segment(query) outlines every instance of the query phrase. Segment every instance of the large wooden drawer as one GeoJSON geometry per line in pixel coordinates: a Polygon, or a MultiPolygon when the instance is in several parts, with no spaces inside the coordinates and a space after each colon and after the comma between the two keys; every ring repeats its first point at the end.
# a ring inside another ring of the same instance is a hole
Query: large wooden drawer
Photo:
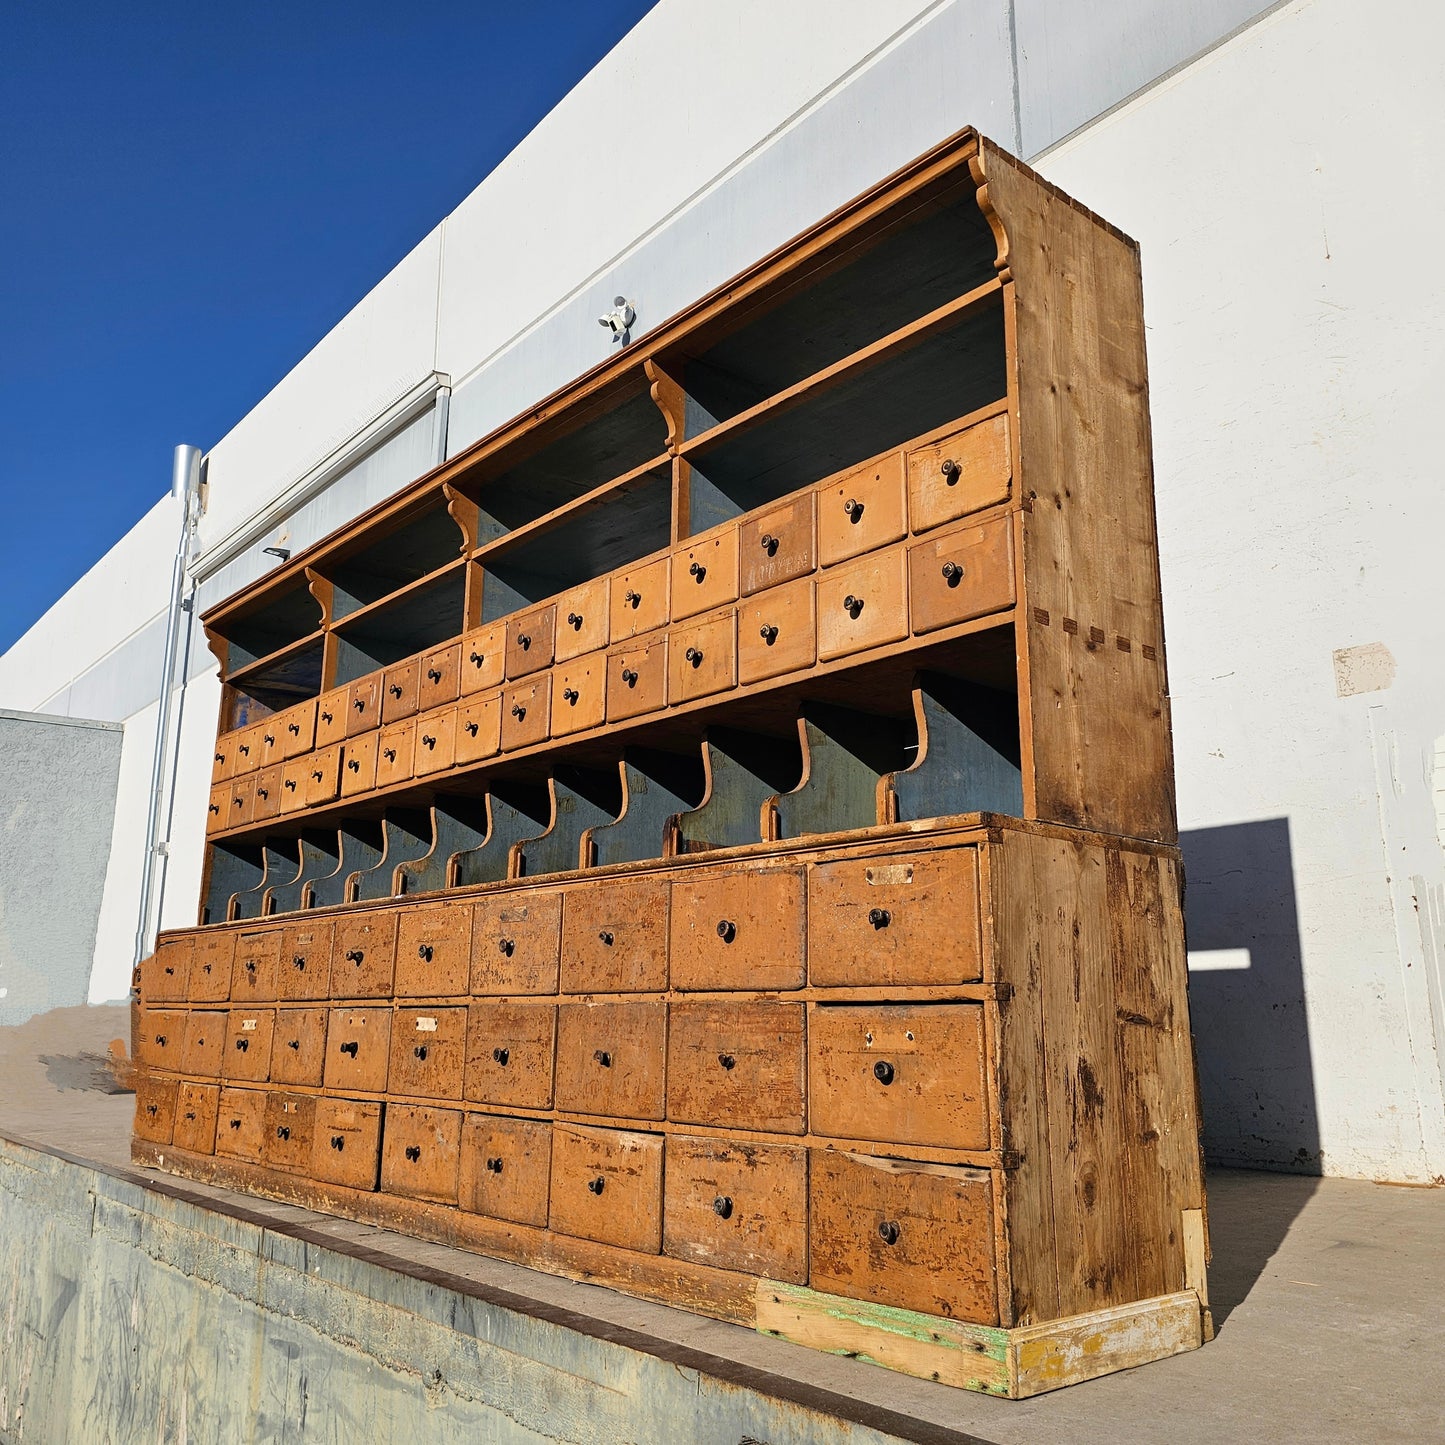
{"type": "Polygon", "coordinates": [[[334,927],[330,976],[331,997],[336,998],[386,998],[392,996],[396,960],[398,917],[397,909],[385,908],[337,918],[334,927]]]}
{"type": "Polygon", "coordinates": [[[741,594],[745,597],[811,573],[816,565],[815,514],[816,493],[808,491],[740,523],[739,538],[741,594]]]}
{"type": "Polygon", "coordinates": [[[605,654],[595,652],[558,665],[553,674],[550,727],[552,736],[556,737],[601,726],[605,718],[607,671],[605,654]]]}
{"type": "Polygon", "coordinates": [[[608,672],[606,714],[608,721],[615,722],[661,709],[667,704],[667,669],[668,639],[664,632],[638,638],[632,645],[613,649],[608,655],[608,672]]]}
{"type": "Polygon", "coordinates": [[[154,953],[142,961],[140,987],[142,1000],[149,1004],[185,1000],[188,995],[195,943],[191,936],[177,939],[160,941],[154,953]]]}
{"type": "Polygon", "coordinates": [[[214,1153],[235,1157],[251,1162],[260,1162],[263,1150],[266,1091],[260,1089],[221,1087],[214,1153]]]}
{"type": "Polygon", "coordinates": [[[145,1008],[138,1012],[134,1043],[135,1061],[148,1068],[179,1073],[182,1065],[187,1014],[184,1009],[157,1009],[145,1008]]]}
{"type": "Polygon", "coordinates": [[[556,1071],[556,1106],[560,1111],[625,1119],[661,1120],[664,1116],[666,1004],[660,1001],[565,1003],[559,1006],[556,1071]]]}
{"type": "Polygon", "coordinates": [[[905,550],[901,547],[866,556],[822,576],[817,581],[818,655],[822,662],[904,640],[910,631],[907,604],[907,567],[905,550]]]}
{"type": "Polygon", "coordinates": [[[462,696],[487,688],[495,687],[502,682],[505,675],[506,625],[503,621],[481,627],[465,635],[461,642],[459,668],[460,692],[462,696]]]}
{"type": "Polygon", "coordinates": [[[556,606],[551,602],[518,614],[507,621],[506,674],[508,679],[520,678],[537,672],[553,663],[555,654],[556,606]]]}
{"type": "Polygon", "coordinates": [[[543,742],[549,735],[551,687],[551,679],[550,675],[520,682],[502,693],[501,744],[503,751],[513,751],[543,742]]]}
{"type": "Polygon", "coordinates": [[[328,998],[332,947],[333,924],[330,917],[294,923],[283,930],[278,964],[277,995],[281,1000],[314,1000],[328,998]]]}
{"type": "Polygon", "coordinates": [[[320,1086],[324,1078],[328,1009],[321,1005],[309,1007],[281,1008],[277,1010],[272,1050],[271,1077],[273,1081],[290,1086],[320,1086]]]}
{"type": "Polygon", "coordinates": [[[171,1143],[177,1094],[177,1080],[140,1073],[135,1080],[135,1098],[134,1133],[139,1138],[161,1144],[171,1143]]]}
{"type": "Polygon", "coordinates": [[[1013,606],[1015,595],[1012,535],[1008,516],[984,524],[953,529],[920,542],[909,548],[909,595],[913,631],[923,633],[975,619],[1013,606]]]}
{"type": "Polygon", "coordinates": [[[1011,463],[1007,414],[997,414],[909,451],[907,461],[910,521],[914,532],[922,532],[975,511],[1006,501],[1010,492],[1011,463]]]}
{"type": "Polygon", "coordinates": [[[562,925],[561,988],[565,993],[628,992],[654,992],[667,987],[668,889],[666,879],[645,877],[610,881],[566,890],[562,925]]]}
{"type": "Polygon", "coordinates": [[[601,577],[585,583],[559,595],[556,602],[555,661],[559,663],[604,648],[609,641],[609,586],[607,578],[601,577]]]}
{"type": "Polygon", "coordinates": [[[501,732],[501,691],[492,691],[464,699],[458,706],[455,739],[455,760],[459,766],[493,757],[500,750],[501,732]]]}
{"type": "Polygon", "coordinates": [[[284,931],[280,926],[246,931],[238,935],[232,975],[231,993],[233,1000],[242,1003],[274,1001],[277,997],[277,976],[284,931]]]}
{"type": "Polygon", "coordinates": [[[209,1155],[214,1152],[219,1106],[220,1089],[218,1085],[181,1081],[177,1090],[172,1141],[176,1147],[198,1154],[209,1155]]]}
{"type": "Polygon", "coordinates": [[[473,995],[552,994],[558,990],[563,890],[527,889],[478,897],[473,910],[470,987],[473,995]]]}
{"type": "Polygon", "coordinates": [[[395,991],[398,997],[448,997],[464,995],[468,992],[471,950],[472,906],[470,902],[455,902],[401,908],[398,928],[395,991]]]}
{"type": "Polygon", "coordinates": [[[675,621],[702,613],[737,600],[739,574],[738,525],[730,523],[704,536],[690,539],[688,544],[674,553],[671,560],[671,617],[675,621]]]}
{"type": "Polygon", "coordinates": [[[766,990],[798,988],[804,983],[805,886],[803,868],[789,867],[700,872],[679,877],[671,887],[669,965],[672,988],[695,990],[766,990]]]}
{"type": "Polygon", "coordinates": [[[815,664],[817,653],[817,632],[814,583],[810,577],[760,593],[739,609],[739,678],[744,685],[793,672],[805,671],[815,664]]]}
{"type": "Polygon", "coordinates": [[[458,1110],[393,1104],[387,1107],[384,1124],[381,1169],[381,1186],[384,1191],[401,1196],[456,1203],[462,1114],[458,1110]]]}
{"type": "Polygon", "coordinates": [[[805,1129],[805,1021],[802,1003],[675,1001],[669,1008],[667,1067],[667,1118],[680,1122],[799,1134],[805,1129]]]}
{"type": "Polygon", "coordinates": [[[669,594],[670,558],[662,557],[650,563],[642,564],[610,578],[609,607],[609,628],[612,642],[619,642],[666,625],[670,619],[669,594]]]}
{"type": "Polygon", "coordinates": [[[225,1079],[261,1083],[266,1082],[269,1076],[275,1021],[275,1008],[234,1007],[227,1013],[225,1042],[223,1046],[222,1075],[225,1079]]]}
{"type": "Polygon", "coordinates": [[[728,690],[736,686],[738,675],[737,646],[737,618],[735,609],[730,608],[725,612],[676,628],[669,633],[668,656],[669,660],[668,697],[674,705],[728,690]]]}
{"type": "Polygon", "coordinates": [[[557,1006],[547,1003],[487,1001],[469,1005],[465,1097],[470,1101],[500,1106],[535,1109],[552,1107],[557,1006]]]}
{"type": "Polygon", "coordinates": [[[380,1103],[322,1097],[317,1100],[310,1171],[318,1180],[366,1191],[376,1190],[378,1181],[382,1108],[380,1103]]]}
{"type": "Polygon", "coordinates": [[[462,1127],[458,1198],[462,1210],[539,1228],[547,1227],[551,1164],[552,1125],[547,1122],[474,1113],[467,1115],[462,1127]]]}
{"type": "Polygon", "coordinates": [[[552,1230],[644,1253],[658,1254],[661,1244],[663,1141],[659,1135],[560,1124],[553,1129],[549,1217],[552,1230]]]}
{"type": "Polygon", "coordinates": [[[900,451],[858,468],[841,478],[818,487],[817,498],[820,561],[825,568],[903,538],[907,530],[903,457],[900,451]]]}
{"type": "Polygon", "coordinates": [[[188,992],[191,1002],[224,1002],[230,999],[232,969],[237,939],[235,931],[224,927],[206,930],[194,936],[190,962],[188,992]]]}
{"type": "Polygon", "coordinates": [[[380,1093],[386,1089],[393,1010],[389,1007],[342,1007],[332,1009],[329,1017],[324,1081],[326,1089],[341,1092],[380,1093]]]}
{"type": "Polygon", "coordinates": [[[467,1009],[463,1006],[448,1007],[398,1008],[392,1026],[388,1091],[397,1095],[452,1100],[461,1099],[466,1056],[467,1034],[467,1009]]]}
{"type": "Polygon", "coordinates": [[[193,1077],[217,1079],[222,1076],[228,1027],[228,1018],[226,1010],[206,1009],[192,1009],[186,1017],[181,1055],[181,1071],[193,1077]]]}
{"type": "Polygon", "coordinates": [[[413,774],[418,778],[450,769],[455,763],[457,709],[453,706],[417,717],[415,721],[415,733],[413,753],[413,774]]]}
{"type": "Polygon", "coordinates": [[[267,1095],[263,1118],[262,1160],[268,1167],[288,1172],[306,1171],[311,1164],[317,1100],[315,1096],[272,1091],[267,1095]]]}

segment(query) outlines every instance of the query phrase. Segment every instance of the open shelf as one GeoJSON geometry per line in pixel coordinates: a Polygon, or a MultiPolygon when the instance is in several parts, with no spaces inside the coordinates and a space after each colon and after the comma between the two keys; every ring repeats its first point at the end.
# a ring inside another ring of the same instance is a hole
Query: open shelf
{"type": "Polygon", "coordinates": [[[316,696],[321,690],[324,643],[321,635],[293,644],[230,674],[228,681],[237,692],[261,704],[265,711],[276,711],[300,700],[316,696]]]}
{"type": "Polygon", "coordinates": [[[336,626],[337,650],[336,674],[332,685],[344,685],[364,675],[458,636],[464,629],[465,563],[461,563],[410,589],[395,600],[336,626]]]}
{"type": "Polygon", "coordinates": [[[318,570],[334,584],[333,617],[337,622],[458,560],[465,537],[447,510],[444,499],[438,497],[432,505],[372,539],[365,546],[334,562],[323,562],[318,570]]]}
{"type": "Polygon", "coordinates": [[[321,610],[304,577],[299,577],[289,585],[261,598],[253,606],[226,619],[218,630],[228,643],[228,673],[233,674],[297,644],[318,630],[322,620],[321,610]]]}

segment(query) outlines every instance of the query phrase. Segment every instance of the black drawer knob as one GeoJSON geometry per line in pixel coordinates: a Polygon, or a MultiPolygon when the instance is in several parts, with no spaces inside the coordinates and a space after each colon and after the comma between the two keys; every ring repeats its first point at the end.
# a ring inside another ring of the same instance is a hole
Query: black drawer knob
{"type": "Polygon", "coordinates": [[[334,717],[333,713],[329,711],[322,711],[321,718],[323,722],[329,724],[333,721],[334,717]]]}
{"type": "Polygon", "coordinates": [[[263,740],[265,745],[269,747],[274,746],[276,740],[274,735],[268,734],[265,735],[263,740]]]}
{"type": "Polygon", "coordinates": [[[293,957],[293,965],[296,970],[300,971],[304,971],[306,966],[306,960],[304,956],[297,955],[293,957]]]}
{"type": "Polygon", "coordinates": [[[474,721],[470,721],[464,724],[464,730],[473,737],[477,737],[479,730],[479,724],[474,721]]]}
{"type": "Polygon", "coordinates": [[[517,639],[518,644],[522,650],[526,651],[530,649],[531,641],[530,635],[526,634],[518,634],[517,639]]]}
{"type": "Polygon", "coordinates": [[[485,659],[485,655],[481,651],[473,650],[469,655],[469,659],[476,667],[481,667],[485,659]]]}
{"type": "Polygon", "coordinates": [[[413,1053],[416,1058],[421,1061],[425,1061],[428,1055],[428,1047],[423,1044],[414,1047],[413,1053]]]}
{"type": "Polygon", "coordinates": [[[146,1110],[149,1115],[154,1116],[158,1113],[158,1106],[153,1103],[146,1105],[146,1110]]]}
{"type": "Polygon", "coordinates": [[[359,698],[354,700],[353,705],[358,712],[363,712],[365,709],[365,701],[359,698]]]}
{"type": "Polygon", "coordinates": [[[896,1221],[884,1220],[878,1224],[878,1234],[885,1244],[892,1246],[896,1244],[901,1234],[900,1226],[896,1221]]]}
{"type": "Polygon", "coordinates": [[[437,741],[435,735],[426,735],[424,734],[421,739],[423,745],[430,749],[435,747],[437,741]]]}
{"type": "Polygon", "coordinates": [[[240,744],[238,747],[238,751],[243,754],[249,754],[250,749],[249,744],[240,744]]]}
{"type": "Polygon", "coordinates": [[[525,718],[526,712],[526,707],[518,703],[513,705],[510,711],[512,716],[520,721],[525,718]]]}
{"type": "Polygon", "coordinates": [[[603,1191],[605,1187],[605,1180],[601,1175],[587,1182],[587,1189],[595,1195],[600,1195],[603,1191]]]}
{"type": "Polygon", "coordinates": [[[254,975],[257,970],[257,962],[253,959],[248,959],[245,963],[245,967],[246,971],[254,975]]]}
{"type": "Polygon", "coordinates": [[[187,1121],[196,1121],[196,1115],[194,1111],[187,1110],[184,1116],[187,1121]]]}
{"type": "Polygon", "coordinates": [[[293,1051],[299,1052],[300,1045],[300,1041],[294,1039],[287,1042],[287,1047],[293,1051]]]}
{"type": "Polygon", "coordinates": [[[277,1127],[276,1134],[279,1140],[289,1140],[291,1131],[288,1126],[283,1125],[277,1127]]]}
{"type": "Polygon", "coordinates": [[[779,634],[779,630],[777,626],[771,625],[765,625],[760,628],[760,636],[769,647],[774,644],[779,634]]]}
{"type": "Polygon", "coordinates": [[[428,679],[434,683],[439,683],[443,675],[439,669],[431,668],[427,672],[428,679]]]}
{"type": "MultiPolygon", "coordinates": [[[[258,798],[263,799],[267,798],[269,795],[269,790],[263,787],[258,787],[257,792],[258,798]]],[[[356,764],[353,764],[353,766],[360,767],[356,764]]]]}
{"type": "Polygon", "coordinates": [[[322,770],[317,769],[311,772],[311,777],[318,782],[322,780],[324,775],[322,770]]]}
{"type": "Polygon", "coordinates": [[[579,630],[583,623],[583,619],[582,615],[574,611],[569,613],[566,620],[575,630],[579,630]]]}
{"type": "Polygon", "coordinates": [[[891,912],[884,908],[874,907],[869,910],[866,921],[878,931],[889,926],[891,922],[891,912]]]}
{"type": "Polygon", "coordinates": [[[511,957],[515,949],[515,940],[507,937],[501,937],[498,941],[499,952],[507,957],[511,957]]]}
{"type": "Polygon", "coordinates": [[[388,748],[383,750],[382,754],[387,762],[395,762],[397,754],[395,749],[388,748]]]}
{"type": "Polygon", "coordinates": [[[340,1046],[340,1052],[344,1054],[348,1054],[354,1059],[357,1057],[359,1049],[359,1043],[356,1041],[343,1042],[340,1046]]]}
{"type": "Polygon", "coordinates": [[[433,961],[433,947],[429,944],[423,943],[418,946],[418,957],[424,961],[429,962],[433,961]]]}
{"type": "Polygon", "coordinates": [[[242,1122],[240,1118],[234,1118],[234,1117],[229,1120],[229,1127],[235,1130],[239,1130],[242,1122]]]}
{"type": "Polygon", "coordinates": [[[624,602],[635,610],[641,602],[641,594],[634,590],[627,590],[624,595],[624,602]]]}
{"type": "Polygon", "coordinates": [[[864,512],[864,504],[853,498],[848,498],[844,503],[844,511],[851,521],[856,523],[864,512]]]}
{"type": "Polygon", "coordinates": [[[295,735],[299,736],[300,728],[299,723],[292,723],[288,724],[288,731],[295,735]]]}
{"type": "Polygon", "coordinates": [[[595,1051],[593,1056],[598,1065],[604,1068],[610,1068],[612,1063],[612,1057],[609,1051],[600,1049],[595,1051]]]}
{"type": "Polygon", "coordinates": [[[214,756],[215,763],[219,764],[224,763],[225,759],[224,754],[217,752],[214,756]]]}
{"type": "Polygon", "coordinates": [[[580,698],[580,694],[577,689],[569,687],[563,690],[563,698],[571,705],[575,705],[580,698]]]}
{"type": "Polygon", "coordinates": [[[864,607],[864,600],[850,593],[843,601],[843,608],[853,620],[857,619],[864,607]]]}
{"type": "Polygon", "coordinates": [[[717,1056],[719,1065],[725,1070],[731,1071],[735,1066],[736,1061],[734,1056],[728,1053],[722,1053],[717,1056]]]}
{"type": "Polygon", "coordinates": [[[779,539],[775,536],[769,533],[763,533],[760,537],[760,546],[771,556],[775,555],[779,545],[779,539]]]}
{"type": "Polygon", "coordinates": [[[413,1162],[419,1162],[421,1151],[419,1146],[412,1145],[405,1148],[404,1152],[407,1159],[413,1162]]]}
{"type": "Polygon", "coordinates": [[[736,924],[730,920],[724,919],[718,922],[716,930],[718,937],[725,943],[730,944],[735,940],[737,932],[736,924]]]}
{"type": "Polygon", "coordinates": [[[639,675],[636,670],[629,668],[623,668],[620,675],[625,684],[630,687],[634,687],[638,681],[639,675]]]}
{"type": "Polygon", "coordinates": [[[503,1165],[503,1160],[497,1156],[491,1156],[485,1159],[485,1167],[487,1171],[496,1174],[502,1173],[503,1165]]]}
{"type": "Polygon", "coordinates": [[[344,1136],[338,1135],[332,1135],[330,1141],[330,1145],[334,1150],[341,1151],[344,1149],[344,1136]]]}
{"type": "Polygon", "coordinates": [[[165,974],[168,976],[174,976],[174,967],[167,965],[164,969],[165,974]]]}
{"type": "Polygon", "coordinates": [[[244,1052],[248,1051],[249,1041],[244,1038],[237,1038],[235,1041],[235,1047],[237,1051],[244,1052]]]}
{"type": "Polygon", "coordinates": [[[212,964],[207,963],[202,966],[202,972],[208,974],[212,971],[212,964]]]}
{"type": "Polygon", "coordinates": [[[220,809],[218,804],[212,803],[209,807],[208,811],[213,814],[219,814],[220,809]]]}
{"type": "Polygon", "coordinates": [[[166,1035],[155,1035],[155,1041],[157,1045],[164,1047],[166,1043],[166,1035]]]}
{"type": "Polygon", "coordinates": [[[955,585],[962,579],[965,570],[963,566],[950,560],[944,564],[941,570],[942,576],[951,587],[955,585]]]}
{"type": "Polygon", "coordinates": [[[693,576],[700,585],[704,581],[707,570],[705,566],[694,560],[689,567],[689,574],[693,576]]]}
{"type": "Polygon", "coordinates": [[[403,695],[403,688],[398,684],[391,684],[388,690],[394,697],[399,698],[403,695]]]}
{"type": "Polygon", "coordinates": [[[873,1067],[874,1077],[884,1086],[890,1085],[895,1077],[895,1068],[891,1062],[884,1060],[878,1060],[873,1067]]]}
{"type": "Polygon", "coordinates": [[[606,930],[600,930],[598,936],[600,941],[606,946],[612,946],[614,943],[614,936],[613,932],[606,930]]]}
{"type": "Polygon", "coordinates": [[[345,952],[345,959],[357,965],[362,964],[364,957],[364,951],[360,949],[352,949],[345,952]]]}
{"type": "Polygon", "coordinates": [[[950,458],[943,461],[941,468],[942,474],[949,486],[955,485],[961,474],[961,467],[958,461],[950,458]]]}
{"type": "Polygon", "coordinates": [[[499,1066],[504,1067],[508,1064],[510,1055],[508,1048],[499,1046],[492,1049],[492,1055],[493,1059],[499,1066]]]}
{"type": "Polygon", "coordinates": [[[695,668],[699,666],[703,659],[703,652],[699,649],[695,647],[689,647],[685,653],[685,660],[695,668]]]}
{"type": "Polygon", "coordinates": [[[284,780],[283,786],[289,790],[295,791],[297,784],[295,778],[289,778],[284,780]]]}
{"type": "Polygon", "coordinates": [[[715,1197],[712,1208],[718,1217],[725,1220],[729,1218],[733,1211],[733,1202],[729,1196],[720,1195],[715,1197]]]}

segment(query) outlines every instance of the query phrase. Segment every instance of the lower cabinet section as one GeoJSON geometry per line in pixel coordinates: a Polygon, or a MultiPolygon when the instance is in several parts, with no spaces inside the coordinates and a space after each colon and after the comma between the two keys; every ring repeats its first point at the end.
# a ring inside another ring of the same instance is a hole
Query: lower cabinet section
{"type": "Polygon", "coordinates": [[[462,1128],[458,1203],[463,1210],[538,1228],[547,1227],[551,1173],[552,1123],[474,1113],[467,1115],[462,1128]]]}
{"type": "Polygon", "coordinates": [[[550,1227],[557,1232],[649,1254],[660,1252],[663,1160],[662,1136],[630,1131],[558,1125],[553,1129],[549,1215],[550,1227]]]}
{"type": "Polygon", "coordinates": [[[462,1115],[459,1110],[391,1104],[386,1110],[381,1159],[381,1182],[383,1191],[413,1198],[451,1203],[456,1203],[462,1115]]]}

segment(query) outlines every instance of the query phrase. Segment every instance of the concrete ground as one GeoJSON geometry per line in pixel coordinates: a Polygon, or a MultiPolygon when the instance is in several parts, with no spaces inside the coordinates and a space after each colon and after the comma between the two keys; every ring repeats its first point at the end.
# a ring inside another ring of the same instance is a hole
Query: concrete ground
{"type": "MultiPolygon", "coordinates": [[[[1213,1254],[1209,1283],[1218,1338],[1202,1350],[1021,1403],[982,1398],[770,1340],[749,1331],[495,1261],[185,1182],[189,1195],[207,1198],[223,1213],[241,1208],[286,1227],[323,1228],[341,1250],[363,1248],[404,1273],[425,1270],[513,1292],[632,1332],[642,1348],[685,1348],[727,1377],[752,1381],[752,1388],[832,1402],[838,1414],[882,1428],[890,1437],[920,1441],[979,1440],[1001,1445],[1088,1445],[1092,1442],[1350,1441],[1415,1442],[1445,1437],[1445,1374],[1440,1368],[1445,1299],[1445,1190],[1219,1170],[1208,1177],[1213,1254]]],[[[104,1065],[109,1041],[129,1034],[125,1007],[61,1009],[0,1033],[0,1131],[128,1172],[131,1103],[104,1065]]]]}

